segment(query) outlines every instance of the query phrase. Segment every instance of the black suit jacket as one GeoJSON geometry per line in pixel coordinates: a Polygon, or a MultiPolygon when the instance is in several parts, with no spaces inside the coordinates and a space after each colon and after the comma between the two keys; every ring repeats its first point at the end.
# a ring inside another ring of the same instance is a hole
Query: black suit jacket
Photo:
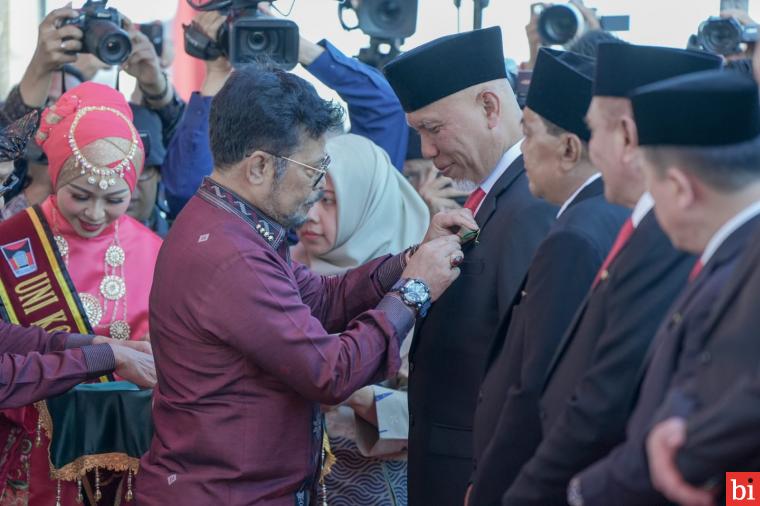
{"type": "Polygon", "coordinates": [[[647,368],[636,407],[628,423],[626,441],[617,447],[608,455],[580,474],[582,496],[586,506],[607,506],[610,497],[614,497],[617,506],[637,506],[643,504],[664,504],[668,501],[653,488],[648,469],[645,446],[646,437],[659,407],[662,403],[678,369],[691,368],[690,362],[694,360],[694,354],[684,354],[684,350],[692,349],[691,341],[700,338],[700,332],[716,308],[714,304],[733,273],[760,218],[755,218],[734,231],[722,244],[704,267],[699,275],[684,291],[675,303],[655,336],[647,362],[647,368]]]}
{"type": "MultiPolygon", "coordinates": [[[[760,469],[760,440],[757,436],[757,429],[760,425],[760,368],[751,376],[744,376],[738,381],[727,387],[723,397],[712,406],[708,406],[687,418],[687,441],[678,454],[678,463],[680,470],[689,482],[695,485],[709,483],[723,485],[726,472],[735,470],[748,471],[760,469]]],[[[757,496],[757,485],[754,494],[757,496]]]]}
{"type": "Polygon", "coordinates": [[[540,402],[540,412],[544,438],[533,457],[525,465],[503,499],[503,505],[533,504],[543,506],[566,504],[566,487],[573,476],[603,456],[624,439],[626,423],[635,404],[643,362],[655,333],[667,310],[684,287],[695,258],[675,250],[650,211],[640,223],[626,245],[609,268],[609,275],[592,291],[563,338],[549,371],[540,402]]]}
{"type": "Polygon", "coordinates": [[[494,349],[494,356],[480,390],[474,424],[473,488],[470,498],[471,506],[499,504],[502,496],[522,466],[532,455],[541,438],[541,429],[538,414],[538,396],[547,367],[562,336],[588,291],[621,226],[630,213],[628,209],[608,203],[604,197],[604,185],[600,178],[582,190],[556,222],[538,249],[528,272],[523,289],[513,310],[508,330],[502,328],[494,349]]]}
{"type": "Polygon", "coordinates": [[[470,243],[463,247],[465,258],[460,276],[433,306],[426,318],[418,322],[410,352],[410,372],[408,396],[410,417],[408,467],[409,501],[410,506],[461,506],[471,469],[472,449],[472,421],[478,389],[496,327],[510,309],[538,245],[546,235],[557,211],[555,207],[533,197],[529,191],[522,160],[520,156],[505,172],[485,198],[476,216],[481,231],[478,244],[470,243]]]}
{"type": "Polygon", "coordinates": [[[687,366],[680,368],[666,399],[655,417],[657,422],[673,415],[687,418],[687,441],[678,454],[678,465],[685,478],[692,483],[700,485],[709,481],[723,484],[725,471],[754,471],[760,468],[760,453],[758,447],[757,425],[751,425],[758,415],[757,397],[759,385],[760,340],[757,335],[760,324],[760,311],[757,304],[760,299],[760,228],[755,228],[751,242],[721,294],[714,302],[715,309],[704,326],[692,349],[685,349],[683,353],[691,358],[687,366]]]}

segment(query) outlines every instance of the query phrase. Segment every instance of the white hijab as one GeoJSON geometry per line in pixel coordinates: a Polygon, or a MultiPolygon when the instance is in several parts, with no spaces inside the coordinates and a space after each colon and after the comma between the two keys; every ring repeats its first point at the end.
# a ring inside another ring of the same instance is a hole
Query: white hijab
{"type": "Polygon", "coordinates": [[[334,248],[325,254],[311,259],[311,269],[320,274],[335,274],[356,267],[385,254],[396,254],[422,240],[429,224],[429,212],[423,200],[398,170],[392,165],[386,152],[365,137],[352,134],[344,134],[328,139],[326,148],[331,160],[329,174],[334,187],[337,206],[337,219],[336,242],[334,248]]]}

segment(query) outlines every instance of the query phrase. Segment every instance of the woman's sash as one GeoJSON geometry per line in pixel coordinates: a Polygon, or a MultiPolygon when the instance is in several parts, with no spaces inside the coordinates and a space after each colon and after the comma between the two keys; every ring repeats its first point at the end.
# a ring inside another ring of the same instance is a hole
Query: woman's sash
{"type": "MultiPolygon", "coordinates": [[[[92,334],[92,329],[79,297],[54,242],[50,228],[39,206],[27,209],[4,222],[0,228],[0,317],[7,322],[24,326],[37,326],[48,332],[62,331],[71,333],[92,334]]],[[[22,496],[28,493],[29,481],[25,473],[19,473],[19,469],[28,469],[22,462],[30,456],[29,439],[34,440],[47,451],[51,428],[45,421],[50,419],[46,403],[42,401],[32,406],[2,410],[0,416],[0,494],[6,496],[6,488],[10,483],[22,496]],[[48,434],[40,433],[43,427],[48,434]]],[[[109,377],[101,377],[99,381],[109,381],[109,377]]]]}
{"type": "Polygon", "coordinates": [[[60,331],[87,334],[92,334],[92,329],[77,293],[52,238],[52,234],[41,210],[35,207],[28,208],[2,224],[2,233],[0,239],[0,318],[8,322],[25,326],[38,326],[48,332],[60,331]]]}

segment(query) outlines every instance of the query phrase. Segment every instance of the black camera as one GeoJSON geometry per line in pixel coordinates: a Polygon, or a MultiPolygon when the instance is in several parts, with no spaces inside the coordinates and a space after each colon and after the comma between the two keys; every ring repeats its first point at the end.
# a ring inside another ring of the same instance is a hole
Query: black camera
{"type": "Polygon", "coordinates": [[[736,54],[742,52],[742,43],[748,43],[757,42],[758,38],[758,25],[750,25],[744,26],[740,22],[733,18],[710,17],[700,24],[697,37],[696,37],[699,48],[712,53],[726,56],[736,54]]]}
{"type": "Polygon", "coordinates": [[[290,20],[273,18],[258,12],[257,5],[262,0],[226,0],[228,1],[209,2],[201,8],[191,2],[190,5],[199,10],[218,10],[227,17],[213,40],[209,38],[193,25],[185,26],[185,51],[193,57],[211,61],[222,55],[228,58],[232,65],[255,61],[265,55],[283,69],[291,69],[298,63],[299,43],[299,30],[297,24],[290,20]]]}
{"type": "Polygon", "coordinates": [[[400,48],[405,38],[409,37],[415,33],[416,29],[418,10],[418,0],[362,0],[357,6],[350,0],[339,0],[338,12],[339,20],[343,28],[348,31],[359,29],[364,33],[370,36],[370,46],[361,49],[357,59],[380,70],[390,61],[401,53],[400,48]],[[346,11],[353,11],[356,17],[356,22],[352,24],[347,23],[344,15],[346,11]]]}
{"type": "MultiPolygon", "coordinates": [[[[537,27],[539,35],[545,44],[554,45],[568,45],[582,36],[588,29],[582,12],[575,6],[571,4],[564,5],[553,5],[545,8],[537,6],[539,17],[537,27]]],[[[630,16],[603,16],[599,18],[602,31],[626,31],[630,29],[630,16]]]]}
{"type": "Polygon", "coordinates": [[[91,53],[105,63],[112,65],[118,65],[127,60],[132,50],[131,42],[128,34],[123,29],[123,22],[121,14],[114,8],[106,7],[107,0],[88,0],[79,11],[79,17],[64,20],[62,25],[75,25],[83,31],[82,48],[81,53],[91,53]]]}
{"type": "Polygon", "coordinates": [[[349,0],[341,0],[339,7],[339,19],[344,29],[348,30],[359,29],[370,37],[387,40],[407,38],[415,33],[417,20],[418,0],[363,0],[355,8],[349,0]],[[343,14],[346,9],[355,10],[359,22],[354,26],[350,26],[345,23],[343,14]]]}

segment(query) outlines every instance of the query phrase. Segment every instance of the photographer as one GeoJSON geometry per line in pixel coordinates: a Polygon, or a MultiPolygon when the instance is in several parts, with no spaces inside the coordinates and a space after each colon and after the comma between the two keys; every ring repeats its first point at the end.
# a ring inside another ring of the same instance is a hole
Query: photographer
{"type": "MultiPolygon", "coordinates": [[[[520,64],[520,70],[532,70],[534,66],[540,47],[545,45],[540,36],[538,27],[540,16],[540,11],[554,4],[545,2],[539,2],[530,5],[530,21],[525,27],[527,37],[529,45],[529,60],[520,64]]],[[[570,0],[570,4],[574,6],[581,12],[586,23],[589,31],[601,31],[601,24],[594,11],[585,6],[582,0],[570,0]]],[[[570,51],[579,52],[574,48],[566,48],[570,51]]]]}
{"type": "MultiPolygon", "coordinates": [[[[389,153],[393,165],[400,170],[403,166],[407,147],[408,127],[403,111],[397,97],[383,76],[373,68],[343,54],[326,40],[316,44],[301,37],[299,45],[299,63],[315,77],[339,94],[347,103],[352,133],[367,137],[389,153]]],[[[201,183],[203,177],[210,173],[212,165],[208,144],[208,115],[212,98],[223,85],[233,69],[226,58],[220,57],[211,61],[206,61],[206,77],[200,92],[193,93],[187,107],[187,111],[177,129],[177,133],[168,145],[166,158],[162,174],[171,215],[176,216],[201,183]]],[[[194,22],[201,31],[210,37],[217,33],[225,19],[218,11],[199,13],[194,22]]]]}
{"type": "Polygon", "coordinates": [[[59,27],[63,20],[77,17],[79,12],[67,6],[50,12],[39,25],[37,45],[31,61],[24,74],[20,83],[11,90],[3,106],[2,115],[5,124],[16,120],[35,109],[42,109],[48,102],[48,98],[55,72],[60,71],[64,64],[73,64],[77,59],[76,51],[81,50],[83,33],[78,27],[70,25],[59,27]]]}
{"type": "MultiPolygon", "coordinates": [[[[40,24],[37,46],[33,57],[20,83],[12,89],[0,113],[0,123],[10,122],[30,112],[55,102],[62,93],[93,77],[98,70],[110,67],[93,54],[82,53],[84,33],[81,28],[65,22],[78,16],[80,12],[68,6],[50,12],[40,24]]],[[[159,138],[153,138],[153,144],[157,147],[168,142],[181,118],[186,104],[178,96],[164,71],[152,43],[139,27],[127,18],[123,18],[123,27],[129,37],[132,50],[122,66],[123,70],[135,78],[141,99],[135,106],[145,108],[145,112],[160,117],[159,138]]],[[[27,207],[41,203],[49,194],[51,187],[47,172],[47,164],[44,157],[28,156],[15,161],[14,175],[20,180],[19,184],[6,195],[7,206],[0,214],[0,219],[7,219],[27,207]]],[[[155,128],[151,136],[157,137],[155,128]]]]}
{"type": "MultiPolygon", "coordinates": [[[[62,92],[62,87],[70,88],[93,76],[96,71],[109,66],[90,54],[82,54],[84,33],[77,25],[65,23],[79,16],[81,12],[69,6],[51,11],[39,25],[37,45],[32,59],[19,84],[11,90],[2,108],[2,123],[6,124],[19,118],[35,109],[41,109],[53,102],[62,92]],[[64,83],[57,77],[64,66],[77,68],[79,72],[69,67],[64,83]]],[[[161,70],[160,61],[149,39],[130,21],[124,17],[124,28],[128,34],[133,48],[122,68],[137,80],[138,87],[142,91],[144,105],[154,110],[161,116],[165,141],[170,137],[183,112],[184,104],[176,95],[165,73],[161,70]]]]}
{"type": "Polygon", "coordinates": [[[142,98],[141,105],[155,112],[161,118],[163,143],[168,143],[175,131],[182,117],[186,104],[177,94],[161,64],[161,61],[151,41],[144,33],[140,31],[139,26],[125,18],[125,28],[130,37],[132,52],[122,67],[125,72],[137,79],[137,86],[142,98]]]}
{"type": "Polygon", "coordinates": [[[162,127],[160,119],[156,113],[144,107],[130,103],[130,107],[134,117],[134,124],[142,140],[145,149],[146,157],[143,170],[139,177],[128,207],[127,214],[133,217],[161,237],[165,237],[169,229],[165,201],[161,179],[161,168],[163,164],[166,151],[162,138],[161,131],[162,127]]]}

